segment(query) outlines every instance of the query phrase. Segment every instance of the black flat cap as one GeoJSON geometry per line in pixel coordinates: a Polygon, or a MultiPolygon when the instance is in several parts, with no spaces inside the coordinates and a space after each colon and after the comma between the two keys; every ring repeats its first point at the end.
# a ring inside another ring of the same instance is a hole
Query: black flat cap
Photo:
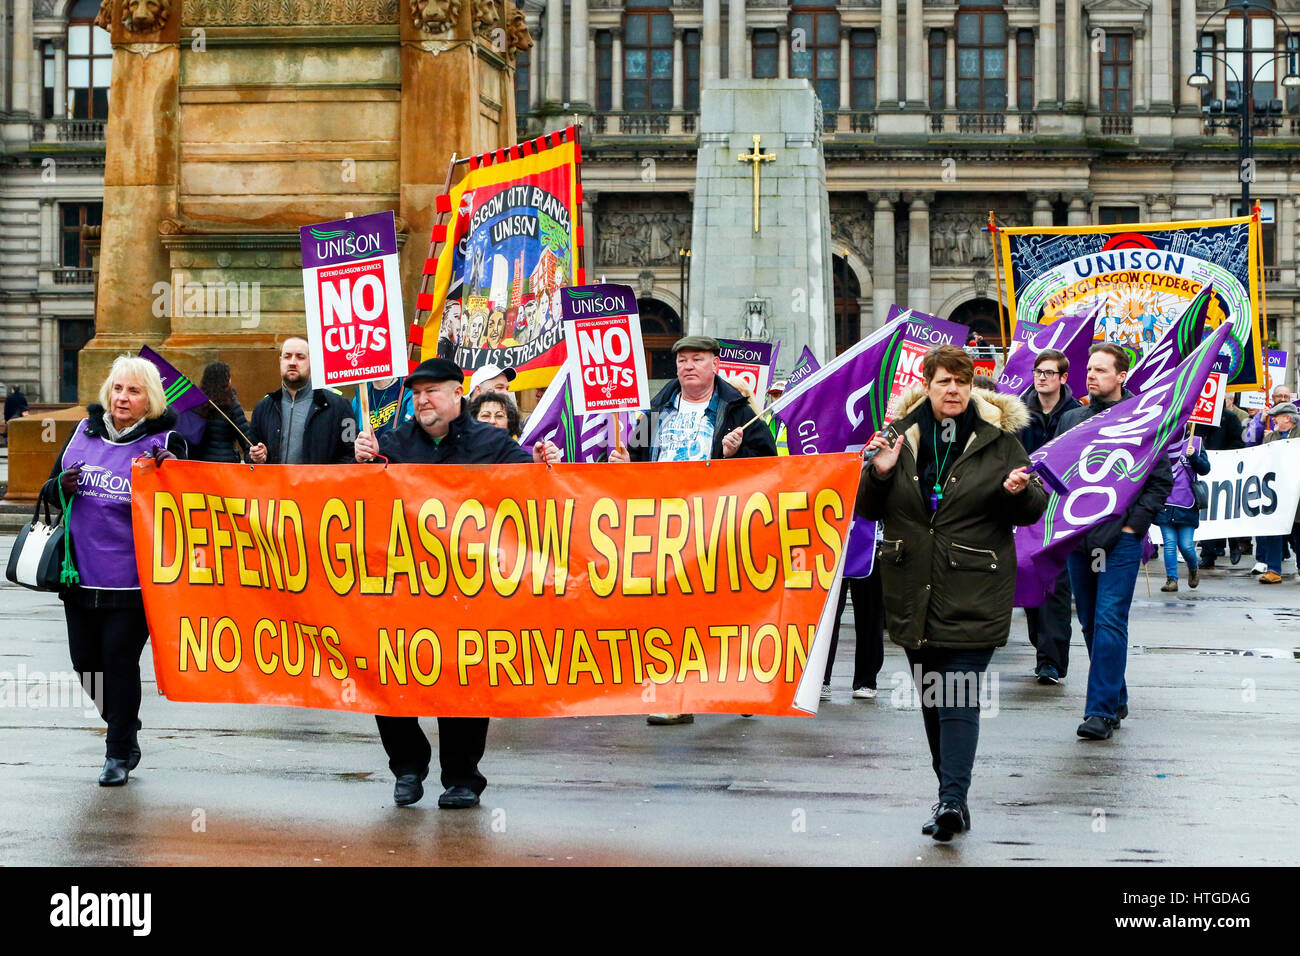
{"type": "Polygon", "coordinates": [[[418,382],[432,382],[453,381],[463,384],[464,380],[464,373],[455,362],[442,358],[433,358],[420,363],[415,370],[410,373],[405,380],[405,386],[409,387],[418,382]]]}

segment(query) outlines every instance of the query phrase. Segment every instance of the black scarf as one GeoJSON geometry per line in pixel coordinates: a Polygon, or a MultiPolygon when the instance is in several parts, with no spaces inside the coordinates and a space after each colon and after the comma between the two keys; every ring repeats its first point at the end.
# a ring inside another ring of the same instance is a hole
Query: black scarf
{"type": "Polygon", "coordinates": [[[935,418],[929,398],[922,402],[917,420],[920,430],[917,458],[917,470],[923,495],[928,501],[936,484],[943,488],[952,468],[965,449],[975,427],[978,414],[973,396],[963,413],[953,418],[955,428],[947,428],[935,418]]]}

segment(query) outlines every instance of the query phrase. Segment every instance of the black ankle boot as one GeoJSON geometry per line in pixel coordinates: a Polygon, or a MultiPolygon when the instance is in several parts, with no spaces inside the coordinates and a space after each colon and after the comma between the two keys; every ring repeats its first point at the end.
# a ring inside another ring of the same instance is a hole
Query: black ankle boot
{"type": "Polygon", "coordinates": [[[99,777],[99,785],[107,787],[112,786],[121,786],[126,784],[129,778],[129,768],[127,759],[111,758],[106,759],[103,769],[99,777]]]}

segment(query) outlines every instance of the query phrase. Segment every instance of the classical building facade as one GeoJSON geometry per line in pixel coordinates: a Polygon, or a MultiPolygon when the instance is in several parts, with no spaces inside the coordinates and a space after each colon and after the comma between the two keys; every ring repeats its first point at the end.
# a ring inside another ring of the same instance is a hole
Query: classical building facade
{"type": "Polygon", "coordinates": [[[108,33],[93,23],[99,8],[99,0],[7,0],[0,40],[0,355],[0,382],[6,390],[19,384],[33,401],[75,401],[78,351],[94,334],[91,247],[101,221],[104,189],[105,128],[113,60],[108,33]]]}
{"type": "MultiPolygon", "coordinates": [[[[998,342],[997,286],[985,222],[991,209],[1001,225],[1072,225],[1221,217],[1236,214],[1241,192],[1236,132],[1209,123],[1215,100],[1232,110],[1244,64],[1222,48],[1239,45],[1243,22],[1219,15],[1201,37],[1201,26],[1220,0],[1023,0],[940,3],[917,0],[791,0],[626,0],[547,0],[524,5],[536,43],[515,76],[520,132],[531,133],[584,113],[584,202],[591,274],[638,287],[652,348],[683,330],[684,253],[689,250],[700,87],[715,77],[805,77],[821,101],[834,244],[836,343],[841,350],[879,322],[892,301],[970,324],[998,342]],[[1189,85],[1198,44],[1204,44],[1208,87],[1189,85]]],[[[1251,195],[1264,210],[1269,336],[1295,355],[1297,160],[1300,143],[1300,101],[1282,82],[1288,66],[1284,55],[1270,67],[1255,59],[1254,102],[1274,111],[1267,128],[1257,130],[1251,195]]],[[[1286,28],[1263,15],[1250,21],[1252,45],[1286,54],[1286,28]]],[[[1286,0],[1276,10],[1300,30],[1300,2],[1286,0]]]]}

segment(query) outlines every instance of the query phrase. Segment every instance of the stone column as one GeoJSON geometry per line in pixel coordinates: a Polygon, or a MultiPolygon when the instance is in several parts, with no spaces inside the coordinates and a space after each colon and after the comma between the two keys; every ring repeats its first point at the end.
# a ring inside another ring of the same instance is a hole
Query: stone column
{"type": "Polygon", "coordinates": [[[29,87],[31,75],[31,60],[34,52],[33,41],[32,0],[13,0],[13,45],[11,69],[12,110],[16,113],[29,111],[30,97],[29,87]]]}
{"type": "Polygon", "coordinates": [[[1147,82],[1147,58],[1150,45],[1145,36],[1145,31],[1139,29],[1134,31],[1133,50],[1133,63],[1131,77],[1133,101],[1133,105],[1136,110],[1142,110],[1147,108],[1149,104],[1154,106],[1154,99],[1149,94],[1149,88],[1147,82]]]}
{"type": "Polygon", "coordinates": [[[59,339],[59,321],[56,317],[42,315],[40,319],[40,382],[43,401],[56,403],[59,399],[59,375],[60,367],[58,347],[59,339]]]}
{"type": "Polygon", "coordinates": [[[1018,107],[1018,80],[1017,57],[1017,43],[1014,30],[1009,28],[1007,40],[1007,107],[1009,111],[1016,111],[1018,107]]]}
{"type": "Polygon", "coordinates": [[[1089,225],[1090,215],[1088,201],[1084,196],[1077,196],[1070,199],[1067,217],[1067,226],[1082,226],[1089,225]]]}
{"type": "Polygon", "coordinates": [[[898,0],[881,0],[880,36],[877,51],[878,76],[877,80],[878,102],[880,108],[893,106],[899,98],[897,53],[898,49],[897,24],[898,18],[898,0]]]}
{"type": "Polygon", "coordinates": [[[599,190],[583,188],[581,213],[586,247],[590,253],[587,257],[587,272],[591,282],[598,282],[596,269],[608,265],[598,260],[596,253],[598,249],[598,239],[594,223],[594,214],[599,196],[599,190]]]}
{"type": "Polygon", "coordinates": [[[749,57],[747,52],[745,16],[746,8],[745,0],[728,0],[728,76],[733,79],[749,77],[749,57]]]}
{"type": "Polygon", "coordinates": [[[1081,22],[1082,2],[1066,1],[1065,6],[1065,109],[1083,109],[1083,59],[1084,41],[1081,22]]]}
{"type": "Polygon", "coordinates": [[[67,119],[67,61],[66,36],[60,36],[49,40],[54,50],[54,81],[52,115],[48,118],[57,119],[67,119]]]}
{"type": "Polygon", "coordinates": [[[1278,212],[1277,237],[1277,261],[1279,266],[1283,268],[1294,268],[1296,260],[1295,254],[1296,216],[1297,199],[1292,196],[1286,196],[1281,203],[1281,207],[1278,212]]]}
{"type": "Polygon", "coordinates": [[[1036,47],[1038,54],[1038,73],[1036,77],[1036,85],[1039,109],[1055,111],[1057,107],[1056,32],[1056,0],[1039,0],[1039,32],[1036,47]]]}
{"type": "Polygon", "coordinates": [[[546,100],[557,103],[564,102],[563,44],[563,31],[564,7],[563,0],[548,0],[546,23],[546,100]]]}
{"type": "Polygon", "coordinates": [[[33,118],[43,118],[43,39],[34,40],[32,55],[29,61],[29,112],[33,118]]]}
{"type": "Polygon", "coordinates": [[[790,75],[789,69],[790,55],[790,30],[788,25],[782,25],[777,27],[778,37],[778,79],[788,79],[790,75]]]}
{"type": "Polygon", "coordinates": [[[839,110],[852,110],[851,97],[851,69],[850,28],[842,26],[840,30],[840,49],[839,66],[840,70],[839,85],[839,110]]]}
{"type": "Polygon", "coordinates": [[[945,109],[952,110],[956,108],[956,29],[948,29],[946,40],[945,89],[945,109]]]}
{"type": "Polygon", "coordinates": [[[909,209],[908,276],[908,306],[926,313],[930,313],[930,228],[928,202],[932,194],[913,197],[909,209]]]}
{"type": "Polygon", "coordinates": [[[1172,218],[1172,197],[1164,194],[1147,195],[1146,200],[1148,205],[1150,221],[1159,222],[1169,222],[1172,218]]]}
{"type": "Polygon", "coordinates": [[[753,58],[753,27],[746,27],[745,34],[744,54],[745,58],[743,71],[745,77],[750,77],[752,72],[753,58]]]}
{"type": "Polygon", "coordinates": [[[58,265],[60,257],[59,241],[56,237],[55,210],[55,199],[51,196],[41,196],[39,200],[39,245],[38,262],[42,264],[58,265]]]}
{"type": "Polygon", "coordinates": [[[700,79],[702,88],[719,79],[720,73],[720,0],[703,0],[700,63],[700,79]]]}
{"type": "Polygon", "coordinates": [[[587,0],[571,0],[570,13],[569,56],[569,99],[572,105],[589,104],[587,67],[588,49],[588,31],[587,0]]]}
{"type": "Polygon", "coordinates": [[[537,108],[539,104],[540,76],[543,61],[541,44],[542,38],[541,34],[530,31],[534,41],[534,48],[530,51],[528,96],[529,100],[528,107],[530,111],[537,108]]]}
{"type": "Polygon", "coordinates": [[[672,109],[679,112],[683,109],[684,99],[684,28],[673,27],[673,38],[672,109]]]}
{"type": "Polygon", "coordinates": [[[615,112],[622,111],[623,107],[623,83],[624,75],[623,52],[623,28],[619,26],[611,29],[612,43],[611,90],[611,110],[615,112]]]}
{"type": "Polygon", "coordinates": [[[1032,226],[1053,226],[1053,208],[1050,199],[1043,195],[1034,195],[1033,199],[1032,226]]]}
{"type": "Polygon", "coordinates": [[[1144,68],[1148,71],[1150,86],[1150,106],[1158,110],[1169,109],[1172,105],[1172,72],[1174,68],[1173,45],[1173,27],[1171,0],[1151,0],[1151,36],[1148,45],[1150,60],[1149,66],[1143,61],[1144,68]]]}
{"type": "Polygon", "coordinates": [[[922,0],[906,0],[906,97],[909,107],[923,109],[927,98],[925,94],[925,80],[927,75],[923,23],[922,0]]]}
{"type": "MultiPolygon", "coordinates": [[[[1177,61],[1179,65],[1180,81],[1179,87],[1180,93],[1179,99],[1180,105],[1184,110],[1200,111],[1201,99],[1200,89],[1187,84],[1186,79],[1195,71],[1198,23],[1196,13],[1196,0],[1180,0],[1179,47],[1177,61]]],[[[1213,64],[1204,64],[1208,67],[1213,64]]]]}
{"type": "Polygon", "coordinates": [[[1099,110],[1100,94],[1100,52],[1090,46],[1089,62],[1090,67],[1088,80],[1089,84],[1088,93],[1088,109],[1095,112],[1099,110]]]}
{"type": "Polygon", "coordinates": [[[874,285],[872,326],[876,328],[883,326],[890,305],[895,303],[895,242],[894,199],[889,195],[876,194],[875,201],[873,236],[873,281],[874,285]]]}

